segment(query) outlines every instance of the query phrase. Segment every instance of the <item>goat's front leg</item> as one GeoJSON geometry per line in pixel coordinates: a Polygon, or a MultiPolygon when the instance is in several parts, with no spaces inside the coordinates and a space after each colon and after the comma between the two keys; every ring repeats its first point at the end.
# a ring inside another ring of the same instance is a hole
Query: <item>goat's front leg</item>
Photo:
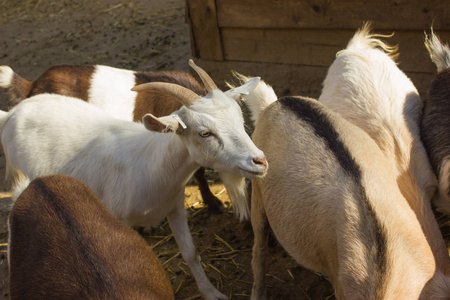
{"type": "Polygon", "coordinates": [[[251,300],[267,300],[265,282],[265,259],[267,254],[269,225],[263,205],[263,201],[259,186],[253,184],[251,207],[251,221],[254,234],[254,241],[252,263],[252,268],[254,280],[252,289],[251,300]]]}
{"type": "Polygon", "coordinates": [[[200,258],[197,254],[193,241],[192,236],[189,230],[187,219],[187,213],[184,207],[184,193],[177,202],[176,208],[170,213],[167,216],[168,221],[182,255],[184,259],[190,268],[203,298],[208,300],[227,299],[229,298],[218,291],[211,283],[207,277],[200,262],[200,258]]]}

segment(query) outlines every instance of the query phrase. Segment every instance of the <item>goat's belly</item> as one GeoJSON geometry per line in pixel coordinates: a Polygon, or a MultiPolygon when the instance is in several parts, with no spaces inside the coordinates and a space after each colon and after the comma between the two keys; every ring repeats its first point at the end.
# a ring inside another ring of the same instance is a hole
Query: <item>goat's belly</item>
{"type": "Polygon", "coordinates": [[[138,205],[134,204],[126,210],[121,210],[111,209],[112,214],[124,223],[130,226],[137,227],[149,227],[161,223],[170,212],[174,210],[175,206],[175,202],[173,201],[164,200],[158,201],[158,199],[149,199],[147,203],[143,203],[142,205],[138,205]]]}
{"type": "Polygon", "coordinates": [[[148,210],[150,211],[145,211],[140,214],[130,214],[123,219],[121,219],[121,221],[129,226],[134,227],[150,227],[150,226],[159,224],[163,221],[166,216],[166,215],[160,216],[162,215],[155,215],[154,211],[148,210]]]}

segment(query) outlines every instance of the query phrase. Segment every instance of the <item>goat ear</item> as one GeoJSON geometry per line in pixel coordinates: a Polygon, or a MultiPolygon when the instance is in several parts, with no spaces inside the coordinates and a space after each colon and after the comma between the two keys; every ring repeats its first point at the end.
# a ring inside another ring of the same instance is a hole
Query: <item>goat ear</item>
{"type": "Polygon", "coordinates": [[[143,119],[142,120],[145,127],[150,131],[158,132],[162,133],[171,132],[176,132],[179,130],[180,124],[177,120],[177,119],[172,116],[167,116],[158,118],[153,115],[148,113],[149,114],[144,115],[143,119]]]}
{"type": "Polygon", "coordinates": [[[249,80],[244,84],[238,87],[229,90],[225,92],[226,95],[236,100],[242,95],[247,95],[256,88],[260,81],[260,77],[254,77],[249,80]]]}

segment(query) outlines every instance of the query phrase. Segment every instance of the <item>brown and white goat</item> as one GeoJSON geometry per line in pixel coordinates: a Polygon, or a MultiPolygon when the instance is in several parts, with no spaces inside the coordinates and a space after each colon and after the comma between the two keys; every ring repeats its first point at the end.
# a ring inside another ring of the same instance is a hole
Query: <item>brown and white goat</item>
{"type": "Polygon", "coordinates": [[[430,86],[426,97],[424,101],[424,106],[421,131],[421,135],[424,145],[427,150],[430,160],[439,183],[440,207],[444,206],[446,211],[450,213],[450,114],[450,47],[446,44],[442,44],[438,37],[431,31],[431,37],[426,36],[425,45],[433,62],[436,64],[438,73],[430,86]]]}
{"type": "Polygon", "coordinates": [[[30,184],[28,179],[22,179],[21,190],[16,191],[19,196],[14,205],[9,218],[9,253],[10,291],[11,299],[174,299],[170,281],[161,264],[149,245],[133,230],[121,223],[111,215],[92,191],[85,185],[76,179],[62,175],[52,175],[35,179],[30,184]]]}
{"type": "MultiPolygon", "coordinates": [[[[16,102],[43,93],[53,93],[78,98],[97,106],[116,118],[141,122],[143,116],[147,113],[160,117],[167,115],[181,108],[181,104],[173,97],[156,91],[148,91],[136,92],[131,90],[134,86],[149,82],[165,82],[178,84],[187,88],[202,96],[207,94],[206,89],[201,85],[188,73],[177,71],[144,72],[120,69],[101,65],[89,65],[85,66],[75,65],[58,65],[46,70],[39,78],[32,82],[25,79],[16,73],[9,66],[0,66],[0,87],[8,90],[12,100],[16,102]]],[[[204,202],[211,212],[220,212],[224,204],[210,191],[205,175],[205,168],[201,167],[194,175],[197,182],[204,202]]]]}
{"type": "Polygon", "coordinates": [[[398,188],[395,175],[385,155],[367,133],[330,110],[316,100],[302,97],[283,97],[277,101],[272,90],[257,88],[246,98],[257,124],[252,137],[256,145],[264,151],[271,167],[265,177],[252,180],[253,186],[251,206],[251,220],[255,236],[252,265],[254,276],[252,299],[266,299],[264,263],[267,252],[268,229],[270,225],[278,241],[299,264],[327,276],[333,285],[337,299],[433,299],[434,293],[441,295],[449,290],[443,292],[426,285],[435,273],[436,265],[432,252],[417,217],[398,188]]]}

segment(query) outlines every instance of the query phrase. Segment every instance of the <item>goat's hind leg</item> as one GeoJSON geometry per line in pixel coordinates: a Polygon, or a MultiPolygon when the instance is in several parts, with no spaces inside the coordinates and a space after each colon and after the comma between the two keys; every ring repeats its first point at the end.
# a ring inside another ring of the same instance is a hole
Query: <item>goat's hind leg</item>
{"type": "Polygon", "coordinates": [[[254,241],[252,263],[252,267],[254,280],[251,297],[252,300],[262,300],[267,299],[266,295],[265,278],[265,260],[268,249],[268,241],[269,225],[262,202],[262,195],[259,187],[255,183],[253,186],[251,201],[251,219],[254,235],[254,241]]]}
{"type": "Polygon", "coordinates": [[[196,180],[204,203],[207,207],[209,212],[216,213],[221,213],[224,206],[224,205],[211,191],[208,184],[205,174],[205,168],[201,167],[194,173],[194,177],[196,180]]]}

